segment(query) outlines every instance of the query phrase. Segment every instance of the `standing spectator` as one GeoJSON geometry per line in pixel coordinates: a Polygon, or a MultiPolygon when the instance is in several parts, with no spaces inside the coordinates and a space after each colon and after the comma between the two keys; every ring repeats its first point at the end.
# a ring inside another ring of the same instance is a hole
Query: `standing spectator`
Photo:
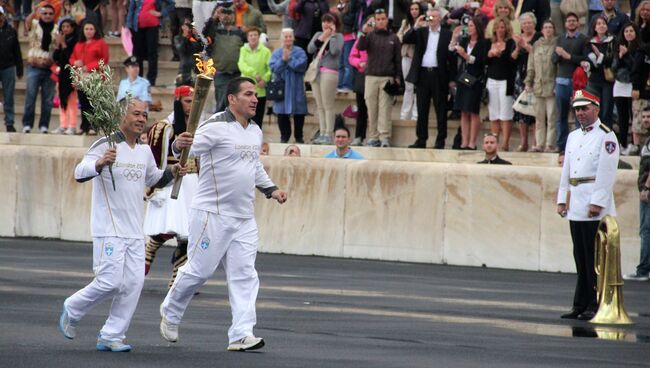
{"type": "Polygon", "coordinates": [[[304,84],[304,75],[308,66],[307,56],[304,50],[294,44],[294,29],[286,28],[281,31],[282,42],[282,46],[273,51],[270,62],[270,67],[273,74],[277,77],[284,81],[284,100],[273,101],[273,111],[278,117],[278,125],[280,130],[282,143],[287,143],[291,136],[291,127],[290,116],[293,115],[294,125],[294,136],[296,143],[304,143],[303,134],[304,119],[307,112],[307,103],[304,84]]]}
{"type": "MultiPolygon", "coordinates": [[[[515,16],[519,15],[520,16],[526,13],[532,13],[537,21],[535,28],[537,32],[541,31],[541,22],[545,21],[551,17],[551,5],[550,3],[555,0],[520,0],[524,2],[523,3],[520,10],[519,14],[515,14],[515,16]]],[[[515,9],[519,6],[519,0],[513,0],[512,4],[515,9]]]]}
{"type": "MultiPolygon", "coordinates": [[[[14,0],[13,6],[14,8],[13,23],[13,27],[18,33],[20,21],[25,21],[28,15],[31,13],[32,9],[31,5],[31,0],[14,0]]],[[[26,29],[27,27],[26,23],[24,29],[26,29]]],[[[27,34],[25,31],[25,35],[27,34]]]]}
{"type": "Polygon", "coordinates": [[[264,45],[260,43],[260,38],[261,32],[256,26],[247,27],[246,34],[248,43],[241,47],[238,66],[242,76],[250,78],[256,81],[256,89],[258,102],[256,109],[256,114],[253,119],[258,125],[262,129],[263,120],[266,106],[266,85],[271,77],[271,71],[269,63],[271,56],[271,51],[264,45]]]}
{"type": "Polygon", "coordinates": [[[181,27],[181,34],[177,43],[179,59],[180,58],[178,74],[176,83],[178,86],[183,85],[193,85],[193,81],[197,71],[196,68],[195,54],[202,52],[206,45],[203,42],[197,30],[190,21],[186,20],[181,27]]]}
{"type": "Polygon", "coordinates": [[[119,102],[126,97],[128,92],[133,97],[138,99],[146,103],[148,108],[149,108],[152,102],[152,97],[150,91],[150,85],[147,79],[139,76],[139,65],[135,56],[131,56],[126,58],[123,62],[127,76],[126,78],[120,81],[116,98],[119,102]]]}
{"type": "Polygon", "coordinates": [[[85,18],[82,23],[86,21],[90,21],[97,25],[98,29],[103,30],[102,26],[103,22],[101,11],[103,0],[76,0],[78,1],[82,1],[85,7],[85,18]]]}
{"type": "Polygon", "coordinates": [[[465,72],[475,78],[474,82],[466,83],[460,82],[456,84],[455,108],[461,112],[461,119],[460,124],[462,139],[460,150],[476,150],[476,142],[480,128],[480,101],[484,86],[486,58],[489,46],[484,36],[480,18],[474,16],[467,25],[467,37],[461,37],[462,27],[455,28],[449,51],[455,51],[460,60],[459,78],[465,72]]]}
{"type": "MultiPolygon", "coordinates": [[[[307,51],[307,46],[315,33],[322,31],[321,24],[321,16],[329,11],[329,3],[325,0],[298,0],[294,12],[299,16],[295,29],[295,45],[307,51]]],[[[308,54],[308,64],[311,62],[312,58],[310,54],[308,54]]]]}
{"type": "Polygon", "coordinates": [[[340,57],[343,47],[343,37],[341,33],[337,32],[338,25],[338,21],[336,16],[330,13],[325,13],[321,18],[321,23],[322,32],[317,32],[309,43],[307,50],[308,54],[318,55],[323,47],[322,56],[318,62],[318,71],[316,79],[312,83],[312,89],[316,102],[320,128],[320,135],[312,142],[315,144],[331,144],[336,112],[335,108],[336,90],[340,57]]]}
{"type": "Polygon", "coordinates": [[[493,133],[486,133],[483,139],[483,148],[485,155],[485,159],[476,163],[481,164],[493,164],[508,165],[512,165],[512,163],[499,157],[498,154],[498,135],[493,133]]]}
{"type": "Polygon", "coordinates": [[[641,36],[641,41],[645,44],[650,43],[650,0],[644,0],[638,5],[636,14],[635,23],[639,28],[639,32],[641,36]]]}
{"type": "MultiPolygon", "coordinates": [[[[82,25],[82,32],[70,58],[70,64],[76,67],[81,67],[83,71],[88,72],[93,71],[99,67],[99,62],[103,61],[104,65],[108,65],[109,61],[109,50],[107,45],[102,36],[101,31],[92,21],[86,20],[82,25]]],[[[89,135],[96,135],[95,130],[91,128],[90,123],[84,112],[88,112],[92,111],[92,107],[85,93],[80,90],[77,90],[82,116],[81,133],[86,133],[89,135]]]]}
{"type": "Polygon", "coordinates": [[[613,124],[612,115],[614,105],[613,96],[614,75],[611,68],[614,55],[614,37],[608,33],[607,20],[602,16],[598,15],[593,18],[591,33],[591,38],[585,47],[584,55],[587,54],[587,60],[580,62],[582,66],[590,71],[587,88],[600,96],[600,119],[611,128],[613,124]]]}
{"type": "Polygon", "coordinates": [[[349,129],[344,126],[340,126],[335,129],[334,134],[334,138],[336,149],[325,155],[325,158],[336,158],[349,159],[360,160],[364,158],[361,154],[353,150],[350,146],[351,139],[349,129]]]}
{"type": "Polygon", "coordinates": [[[76,132],[79,110],[77,93],[72,84],[69,67],[71,57],[78,40],[78,32],[77,25],[73,19],[63,19],[59,24],[59,32],[56,37],[57,48],[54,52],[54,59],[58,66],[58,89],[60,104],[60,127],[52,133],[67,134],[75,134],[76,132]]]}
{"type": "Polygon", "coordinates": [[[39,88],[41,92],[41,110],[39,128],[42,133],[47,133],[49,125],[55,90],[55,83],[51,78],[51,66],[54,62],[52,56],[56,44],[55,37],[57,31],[54,21],[54,7],[48,4],[39,8],[35,14],[31,14],[26,21],[29,32],[29,50],[27,56],[27,82],[25,108],[23,119],[23,133],[30,133],[34,122],[36,100],[39,88]]]}
{"type": "Polygon", "coordinates": [[[213,59],[217,72],[214,78],[216,106],[216,111],[221,111],[226,108],[227,103],[226,98],[226,88],[229,81],[239,76],[240,72],[238,66],[239,56],[240,50],[246,41],[246,35],[238,28],[234,25],[234,12],[232,7],[226,7],[221,5],[217,5],[214,10],[213,17],[209,20],[204,29],[204,33],[209,43],[207,51],[213,59]]]}
{"type": "MultiPolygon", "coordinates": [[[[108,31],[108,36],[113,37],[119,38],[121,35],[121,31],[124,26],[124,22],[126,17],[127,4],[125,0],[109,0],[109,14],[110,12],[112,31],[108,31]]],[[[180,2],[184,0],[176,0],[176,2],[180,2]]]]}
{"type": "Polygon", "coordinates": [[[363,26],[370,16],[374,16],[376,10],[385,8],[384,0],[353,0],[352,7],[352,12],[356,14],[356,18],[354,28],[355,31],[360,32],[363,26]]]}
{"type": "Polygon", "coordinates": [[[602,0],[587,0],[588,4],[589,16],[587,25],[592,26],[594,17],[602,13],[603,9],[603,5],[602,0]]]}
{"type": "Polygon", "coordinates": [[[632,114],[632,76],[635,60],[635,55],[640,45],[640,41],[637,34],[636,26],[632,23],[628,23],[621,28],[614,49],[614,59],[612,65],[612,69],[615,75],[615,80],[613,88],[613,96],[619,117],[618,121],[619,129],[617,136],[621,149],[627,149],[628,143],[628,136],[632,114]]]}
{"type": "Polygon", "coordinates": [[[235,25],[239,28],[245,33],[249,27],[257,27],[261,33],[266,33],[266,26],[263,17],[262,13],[257,9],[251,5],[246,2],[246,0],[234,0],[235,14],[235,25]]]}
{"type": "Polygon", "coordinates": [[[532,52],[530,52],[528,60],[527,73],[525,81],[526,88],[529,92],[533,92],[536,100],[535,107],[535,138],[536,145],[530,150],[533,152],[555,152],[557,108],[555,101],[554,90],[557,66],[551,60],[556,46],[557,38],[555,35],[555,26],[551,20],[546,20],[542,26],[542,33],[543,37],[539,39],[534,43],[532,52]]]}
{"type": "Polygon", "coordinates": [[[17,33],[15,29],[10,26],[6,19],[4,8],[0,6],[0,49],[4,51],[0,55],[0,82],[2,88],[4,99],[3,105],[5,117],[5,124],[7,132],[16,132],[14,125],[14,94],[16,77],[22,78],[23,74],[23,64],[21,51],[17,33]]]}
{"type": "Polygon", "coordinates": [[[180,61],[180,57],[179,53],[180,43],[184,35],[183,32],[182,25],[187,24],[191,25],[193,20],[192,7],[192,0],[175,0],[173,10],[169,13],[171,33],[172,35],[172,46],[173,56],[172,61],[180,61]]]}
{"type": "Polygon", "coordinates": [[[494,20],[493,32],[488,45],[487,62],[487,80],[489,119],[491,122],[491,132],[499,135],[502,130],[504,137],[501,149],[504,151],[509,151],[509,143],[512,127],[514,95],[515,64],[516,60],[515,43],[512,37],[512,28],[506,18],[499,17],[494,20]]]}
{"type": "Polygon", "coordinates": [[[129,4],[126,23],[127,27],[131,30],[133,43],[134,55],[137,57],[140,68],[140,76],[143,76],[144,66],[144,60],[147,60],[148,68],[146,77],[152,86],[156,86],[156,81],[158,70],[158,45],[161,22],[162,18],[167,17],[169,12],[174,6],[173,0],[132,0],[129,4]]]}
{"type": "MultiPolygon", "coordinates": [[[[635,57],[635,62],[632,71],[632,82],[633,86],[632,97],[632,143],[628,145],[626,150],[621,154],[628,155],[638,155],[640,151],[640,146],[645,138],[650,132],[642,123],[642,114],[650,99],[650,44],[645,43],[637,51],[635,57]]],[[[640,5],[641,7],[645,2],[640,5]]]]}
{"type": "MultiPolygon", "coordinates": [[[[650,137],[643,145],[639,167],[639,171],[637,184],[640,195],[640,238],[641,242],[640,253],[640,260],[635,272],[629,274],[623,275],[623,280],[638,281],[648,281],[650,272],[650,207],[649,203],[650,185],[650,137]]],[[[642,113],[642,123],[644,127],[650,128],[650,107],[646,107],[642,113]]]]}
{"type": "MultiPolygon", "coordinates": [[[[412,42],[405,42],[404,37],[416,24],[416,22],[424,13],[421,3],[415,2],[410,5],[406,18],[402,20],[402,24],[397,33],[399,39],[402,44],[401,49],[402,71],[402,75],[408,76],[413,61],[415,46],[412,42]]],[[[418,115],[417,106],[417,100],[415,94],[415,86],[406,77],[405,88],[400,115],[400,120],[417,120],[418,115]]]]}
{"type": "Polygon", "coordinates": [[[565,157],[557,197],[557,213],[562,217],[567,217],[570,223],[570,230],[573,243],[573,253],[577,273],[577,277],[572,310],[560,317],[567,319],[592,320],[597,310],[596,285],[596,272],[594,266],[594,244],[600,220],[607,215],[616,216],[613,192],[619,155],[619,149],[615,134],[598,117],[599,98],[587,90],[579,90],[574,94],[572,104],[581,129],[576,129],[569,135],[566,146],[565,157]]]}
{"type": "Polygon", "coordinates": [[[572,76],[576,67],[580,66],[580,62],[584,60],[583,53],[584,47],[587,42],[587,37],[578,32],[579,22],[578,16],[574,13],[570,13],[566,15],[565,24],[566,33],[562,35],[558,38],[554,53],[551,61],[557,65],[557,74],[555,84],[555,90],[557,110],[557,147],[559,151],[565,151],[566,141],[569,132],[568,121],[568,117],[570,110],[570,102],[573,91],[572,80],[572,76]]]}
{"type": "Polygon", "coordinates": [[[509,0],[497,0],[494,5],[494,11],[493,9],[494,18],[489,22],[485,31],[486,38],[491,39],[493,34],[493,29],[494,25],[498,18],[502,18],[506,19],[510,24],[512,30],[511,34],[513,35],[521,33],[521,27],[518,19],[515,19],[515,10],[509,0]]]}
{"type": "MultiPolygon", "coordinates": [[[[524,82],[526,78],[529,55],[533,48],[533,44],[539,39],[541,35],[535,31],[537,20],[533,13],[529,12],[521,15],[519,19],[523,33],[512,35],[515,42],[515,49],[513,53],[513,57],[516,61],[516,71],[514,83],[514,96],[515,98],[521,94],[525,88],[524,82]]],[[[516,150],[522,152],[528,151],[529,145],[528,146],[529,127],[535,125],[535,117],[514,112],[513,118],[519,129],[521,145],[516,150]]]]}
{"type": "Polygon", "coordinates": [[[425,148],[428,137],[429,111],[432,99],[436,115],[437,127],[437,135],[434,145],[434,149],[444,149],[447,135],[447,97],[449,92],[450,76],[455,76],[457,60],[454,53],[448,49],[452,39],[452,33],[447,29],[441,27],[441,19],[440,10],[434,9],[427,11],[427,17],[419,16],[414,28],[404,35],[404,42],[408,44],[414,44],[413,60],[406,78],[407,83],[412,83],[416,86],[418,115],[416,129],[417,140],[409,148],[425,148]]]}
{"type": "MultiPolygon", "coordinates": [[[[357,46],[359,38],[357,38],[351,50],[349,58],[350,65],[353,67],[353,73],[354,89],[357,107],[357,112],[355,132],[355,137],[350,145],[354,146],[361,146],[366,137],[368,118],[368,112],[365,100],[365,69],[367,65],[368,57],[367,52],[358,50],[357,46]]],[[[372,15],[368,18],[367,22],[369,26],[368,30],[371,31],[374,29],[374,15],[372,15]]]]}
{"type": "MultiPolygon", "coordinates": [[[[561,0],[550,0],[550,19],[553,23],[555,27],[556,35],[564,34],[565,30],[564,29],[564,17],[560,8],[561,0]]],[[[545,18],[541,18],[542,20],[545,18]]]]}
{"type": "Polygon", "coordinates": [[[605,18],[608,26],[608,30],[609,34],[614,35],[618,35],[624,25],[630,22],[630,18],[624,13],[617,9],[617,0],[602,0],[603,10],[599,15],[605,18]]]}
{"type": "Polygon", "coordinates": [[[392,98],[383,88],[389,83],[400,83],[401,75],[401,46],[398,37],[388,29],[388,17],[383,9],[378,9],[375,13],[375,28],[371,32],[367,22],[363,28],[357,47],[360,51],[368,51],[368,62],[366,70],[365,89],[365,99],[368,111],[369,128],[367,146],[380,147],[391,147],[392,124],[391,113],[392,98]]]}
{"type": "Polygon", "coordinates": [[[355,22],[357,14],[353,11],[352,2],[357,0],[340,0],[337,6],[339,12],[342,20],[343,29],[342,31],[344,43],[339,64],[339,75],[337,88],[337,92],[342,93],[348,93],[352,92],[353,87],[352,72],[352,68],[348,60],[351,49],[355,42],[355,22]]]}

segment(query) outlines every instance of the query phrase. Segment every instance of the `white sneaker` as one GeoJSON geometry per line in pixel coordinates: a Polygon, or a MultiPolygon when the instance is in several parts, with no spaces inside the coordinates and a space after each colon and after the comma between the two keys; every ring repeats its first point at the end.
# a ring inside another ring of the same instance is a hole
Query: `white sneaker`
{"type": "Polygon", "coordinates": [[[162,337],[169,342],[174,343],[178,341],[178,331],[179,327],[178,324],[174,324],[167,321],[163,313],[163,306],[161,303],[160,308],[161,321],[160,326],[160,332],[162,337]]]}
{"type": "Polygon", "coordinates": [[[231,342],[227,348],[228,351],[243,351],[260,349],[264,346],[264,342],[263,338],[252,336],[248,336],[236,341],[231,342]]]}
{"type": "Polygon", "coordinates": [[[96,349],[100,351],[123,352],[129,352],[133,349],[131,345],[125,344],[121,341],[111,341],[103,339],[99,336],[96,345],[96,349]]]}
{"type": "Polygon", "coordinates": [[[41,126],[39,129],[42,134],[48,134],[49,132],[48,128],[44,126],[41,126]]]}
{"type": "Polygon", "coordinates": [[[60,127],[56,129],[51,132],[53,134],[64,134],[66,131],[67,130],[61,127],[60,127]]]}
{"type": "Polygon", "coordinates": [[[647,275],[638,275],[636,272],[634,273],[623,275],[623,279],[629,281],[646,281],[650,280],[650,277],[647,275]]]}
{"type": "Polygon", "coordinates": [[[385,138],[381,140],[381,147],[391,147],[391,143],[389,138],[385,138]]]}
{"type": "Polygon", "coordinates": [[[351,146],[362,146],[362,139],[359,137],[356,137],[356,139],[355,137],[351,143],[351,146]]]}
{"type": "Polygon", "coordinates": [[[76,335],[76,326],[78,321],[76,321],[70,318],[66,304],[64,301],[63,305],[63,309],[60,318],[59,323],[59,327],[58,325],[60,331],[66,338],[70,339],[74,339],[76,335]]]}
{"type": "Polygon", "coordinates": [[[68,128],[66,129],[64,134],[69,135],[75,135],[76,133],[76,132],[75,128],[68,128]]]}
{"type": "Polygon", "coordinates": [[[30,133],[31,131],[31,127],[29,126],[24,126],[22,130],[23,133],[30,133]]]}
{"type": "Polygon", "coordinates": [[[639,155],[639,146],[634,144],[629,144],[623,152],[621,152],[622,155],[627,156],[635,156],[639,155]]]}

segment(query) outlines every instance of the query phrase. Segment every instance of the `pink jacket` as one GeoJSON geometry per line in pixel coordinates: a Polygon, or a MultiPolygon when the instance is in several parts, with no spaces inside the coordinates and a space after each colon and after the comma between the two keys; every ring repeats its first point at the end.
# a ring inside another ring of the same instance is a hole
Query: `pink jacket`
{"type": "Polygon", "coordinates": [[[363,73],[366,71],[359,65],[363,62],[367,62],[368,58],[368,55],[366,51],[361,51],[357,49],[357,45],[359,39],[357,38],[350,52],[348,60],[351,66],[361,73],[363,73]]]}

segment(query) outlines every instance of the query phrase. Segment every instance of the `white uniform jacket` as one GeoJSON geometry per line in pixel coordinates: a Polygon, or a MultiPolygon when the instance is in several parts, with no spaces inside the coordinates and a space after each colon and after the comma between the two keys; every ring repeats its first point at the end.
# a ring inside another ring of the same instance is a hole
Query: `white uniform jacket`
{"type": "Polygon", "coordinates": [[[599,220],[606,215],[616,215],[613,194],[613,190],[620,152],[618,141],[613,131],[598,120],[595,123],[583,129],[577,129],[570,133],[567,140],[564,163],[557,198],[557,204],[566,204],[567,195],[570,191],[567,218],[573,221],[594,221],[599,220]],[[590,203],[603,208],[598,217],[589,217],[588,210],[590,203]],[[575,185],[570,183],[577,180],[586,181],[575,185]]]}
{"type": "Polygon", "coordinates": [[[144,239],[143,231],[144,205],[143,197],[145,186],[158,187],[164,187],[172,178],[171,169],[163,170],[158,169],[150,147],[145,144],[138,143],[132,148],[124,141],[124,136],[121,132],[113,133],[112,139],[116,142],[117,157],[112,167],[113,176],[115,181],[115,191],[113,188],[108,167],[104,167],[99,174],[95,168],[96,161],[101,158],[109,147],[106,137],[96,140],[75,169],[75,178],[78,182],[82,182],[93,179],[91,221],[91,233],[93,237],[116,237],[138,239],[144,239]]]}
{"type": "MultiPolygon", "coordinates": [[[[190,153],[190,157],[198,157],[200,168],[198,190],[193,200],[191,208],[238,218],[254,218],[255,187],[261,189],[268,197],[273,190],[277,189],[267,174],[259,158],[262,141],[262,132],[258,125],[251,121],[245,129],[227,108],[226,110],[215,114],[200,124],[196,131],[190,153]]],[[[173,154],[178,155],[178,151],[173,154]]]]}

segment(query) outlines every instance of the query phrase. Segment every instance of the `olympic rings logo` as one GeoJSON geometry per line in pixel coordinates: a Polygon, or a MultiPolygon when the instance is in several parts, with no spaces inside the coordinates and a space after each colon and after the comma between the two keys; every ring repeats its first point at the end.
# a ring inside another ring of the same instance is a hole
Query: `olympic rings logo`
{"type": "Polygon", "coordinates": [[[128,181],[137,181],[141,178],[143,174],[141,170],[130,169],[126,169],[122,171],[124,176],[128,181]]]}
{"type": "Polygon", "coordinates": [[[259,157],[259,152],[250,150],[243,150],[240,152],[240,156],[241,160],[245,161],[252,162],[258,159],[259,157]]]}

